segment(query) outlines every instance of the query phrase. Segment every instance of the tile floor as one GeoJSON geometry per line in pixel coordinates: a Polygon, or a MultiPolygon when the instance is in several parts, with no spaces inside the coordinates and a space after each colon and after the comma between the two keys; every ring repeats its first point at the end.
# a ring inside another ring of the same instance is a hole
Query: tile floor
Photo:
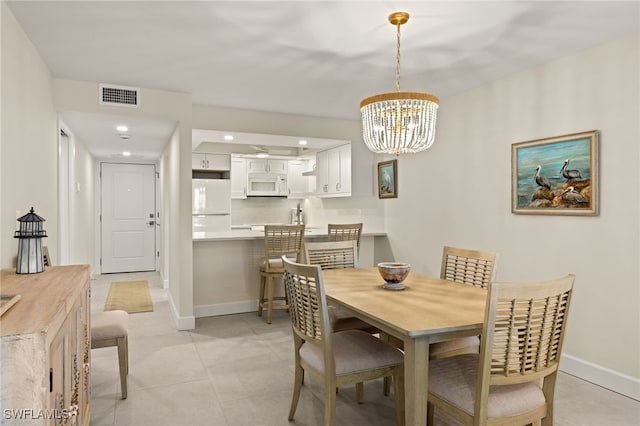
{"type": "MultiPolygon", "coordinates": [[[[92,283],[92,311],[103,311],[110,281],[148,279],[154,306],[154,312],[130,314],[130,366],[128,399],[121,401],[116,348],[92,349],[92,425],[138,426],[153,425],[190,426],[194,425],[233,426],[321,425],[323,417],[323,388],[309,380],[304,385],[294,422],[287,420],[293,384],[293,355],[290,325],[286,311],[275,311],[273,324],[269,325],[254,313],[196,319],[196,329],[189,331],[176,331],[170,315],[167,294],[157,273],[99,275],[92,283]]],[[[631,426],[640,425],[640,402],[633,400],[563,373],[559,377],[556,392],[555,425],[631,426]]],[[[395,417],[393,397],[383,397],[381,380],[365,384],[365,403],[356,404],[354,387],[341,389],[337,399],[337,425],[393,425],[395,417]]],[[[457,424],[436,412],[437,424],[448,426],[457,424]]]]}

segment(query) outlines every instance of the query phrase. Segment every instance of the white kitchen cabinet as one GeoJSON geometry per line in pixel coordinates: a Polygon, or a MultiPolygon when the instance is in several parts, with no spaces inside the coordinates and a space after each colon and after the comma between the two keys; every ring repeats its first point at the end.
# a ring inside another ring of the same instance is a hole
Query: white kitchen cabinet
{"type": "Polygon", "coordinates": [[[230,170],[230,154],[224,154],[201,153],[194,152],[192,155],[192,170],[228,171],[230,170]]]}
{"type": "Polygon", "coordinates": [[[272,159],[251,158],[247,160],[247,165],[246,167],[247,173],[270,173],[287,174],[287,166],[288,160],[272,159]]]}
{"type": "Polygon", "coordinates": [[[232,157],[231,162],[231,169],[230,173],[231,185],[231,199],[247,199],[247,182],[246,159],[237,157],[232,157]]]}
{"type": "Polygon", "coordinates": [[[303,176],[303,172],[308,171],[309,167],[307,160],[290,160],[288,163],[288,198],[295,199],[305,198],[309,193],[311,177],[303,176]]]}
{"type": "Polygon", "coordinates": [[[316,170],[317,178],[316,195],[322,197],[342,197],[351,195],[351,145],[347,144],[324,151],[318,152],[317,157],[316,170]]]}

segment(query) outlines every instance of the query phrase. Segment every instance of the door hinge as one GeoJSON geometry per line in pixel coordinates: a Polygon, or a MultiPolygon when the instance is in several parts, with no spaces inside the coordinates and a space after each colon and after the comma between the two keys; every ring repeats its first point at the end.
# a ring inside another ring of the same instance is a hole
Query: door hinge
{"type": "Polygon", "coordinates": [[[49,385],[50,392],[53,392],[53,368],[50,368],[49,377],[50,387],[49,385]]]}
{"type": "Polygon", "coordinates": [[[102,265],[102,259],[101,257],[99,261],[100,265],[102,265]]]}
{"type": "Polygon", "coordinates": [[[160,255],[160,253],[158,250],[157,252],[157,257],[161,256],[160,255]]]}

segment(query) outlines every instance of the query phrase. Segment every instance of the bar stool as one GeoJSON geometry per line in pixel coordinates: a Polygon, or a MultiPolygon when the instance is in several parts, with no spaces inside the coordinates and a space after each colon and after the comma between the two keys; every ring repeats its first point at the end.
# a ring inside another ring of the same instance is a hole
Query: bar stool
{"type": "Polygon", "coordinates": [[[118,348],[119,367],[121,387],[122,399],[127,399],[128,352],[128,319],[129,314],[125,311],[119,310],[114,310],[93,314],[91,318],[91,348],[94,349],[115,346],[118,348]]]}
{"type": "Polygon", "coordinates": [[[301,258],[305,227],[304,223],[299,225],[265,225],[265,257],[260,269],[260,288],[258,310],[258,315],[262,316],[263,309],[267,309],[267,323],[271,324],[272,320],[272,311],[275,309],[288,309],[289,306],[285,296],[274,296],[274,279],[281,279],[284,273],[284,266],[281,258],[284,254],[288,257],[295,258],[296,262],[300,262],[301,258]],[[274,304],[274,301],[282,301],[283,303],[274,304]]]}

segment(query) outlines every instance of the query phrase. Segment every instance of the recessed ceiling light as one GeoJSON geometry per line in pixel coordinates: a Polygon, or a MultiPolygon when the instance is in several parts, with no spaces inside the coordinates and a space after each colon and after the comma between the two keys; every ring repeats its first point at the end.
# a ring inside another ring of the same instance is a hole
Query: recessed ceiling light
{"type": "Polygon", "coordinates": [[[305,140],[299,140],[298,143],[300,145],[307,145],[308,142],[305,140]]]}
{"type": "Polygon", "coordinates": [[[122,154],[123,156],[128,157],[131,155],[131,152],[127,151],[124,151],[122,154]]]}
{"type": "Polygon", "coordinates": [[[233,135],[228,134],[224,135],[224,137],[225,142],[226,141],[230,141],[234,140],[234,139],[233,135]]]}
{"type": "Polygon", "coordinates": [[[118,125],[117,127],[117,131],[120,132],[126,132],[128,131],[128,127],[124,125],[118,125]]]}

